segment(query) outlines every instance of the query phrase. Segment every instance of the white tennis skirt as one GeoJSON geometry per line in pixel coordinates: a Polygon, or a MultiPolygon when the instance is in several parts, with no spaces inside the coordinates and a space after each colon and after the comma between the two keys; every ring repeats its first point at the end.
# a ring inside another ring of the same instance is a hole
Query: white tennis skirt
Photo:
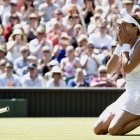
{"type": "Polygon", "coordinates": [[[123,110],[136,115],[140,115],[140,89],[136,90],[132,89],[134,90],[126,90],[115,102],[108,107],[111,112],[115,114],[117,112],[120,110],[123,110]]]}

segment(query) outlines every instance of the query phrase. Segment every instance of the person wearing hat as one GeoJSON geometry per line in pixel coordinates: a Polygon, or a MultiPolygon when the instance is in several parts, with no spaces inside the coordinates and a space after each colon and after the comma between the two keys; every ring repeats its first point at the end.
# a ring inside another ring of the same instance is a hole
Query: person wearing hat
{"type": "Polygon", "coordinates": [[[56,60],[54,59],[50,61],[47,66],[48,66],[49,71],[44,74],[44,78],[46,82],[46,84],[48,80],[52,79],[52,72],[51,71],[54,66],[59,66],[59,62],[56,60]]]}
{"type": "Polygon", "coordinates": [[[23,30],[18,28],[19,29],[14,29],[11,35],[11,41],[10,39],[7,43],[7,58],[11,61],[16,61],[14,60],[21,56],[20,49],[22,46],[26,45],[26,41],[25,36],[23,30]]]}
{"type": "Polygon", "coordinates": [[[27,69],[28,61],[27,57],[28,57],[30,52],[29,51],[29,47],[27,46],[21,46],[20,50],[21,56],[19,58],[15,59],[14,64],[14,69],[17,71],[15,71],[17,75],[22,76],[27,73],[27,69]]]}
{"type": "Polygon", "coordinates": [[[23,76],[22,75],[21,82],[21,86],[24,87],[33,87],[44,88],[45,86],[44,80],[42,76],[40,75],[39,75],[37,67],[37,64],[35,63],[29,63],[28,66],[28,73],[23,76]]]}
{"type": "Polygon", "coordinates": [[[87,54],[84,52],[86,51],[86,47],[88,43],[88,36],[82,33],[83,34],[78,34],[80,35],[76,37],[77,42],[78,46],[77,49],[78,47],[81,51],[81,55],[87,54]]]}
{"type": "Polygon", "coordinates": [[[9,61],[7,63],[6,61],[5,68],[5,72],[4,73],[0,75],[0,87],[20,87],[21,86],[20,79],[18,75],[14,74],[14,70],[13,63],[9,61]]]}
{"type": "Polygon", "coordinates": [[[28,42],[29,42],[37,37],[36,32],[37,28],[39,25],[39,16],[35,13],[30,13],[28,23],[27,21],[27,25],[25,25],[24,30],[27,36],[27,38],[28,42]]]}
{"type": "Polygon", "coordinates": [[[44,46],[48,46],[50,49],[52,53],[53,47],[52,42],[46,38],[46,30],[44,26],[43,25],[39,25],[36,30],[37,38],[34,39],[29,42],[29,47],[31,54],[36,56],[38,59],[42,57],[42,49],[44,46]]]}
{"type": "Polygon", "coordinates": [[[27,58],[28,63],[37,63],[37,57],[33,55],[29,55],[27,58]]]}
{"type": "Polygon", "coordinates": [[[133,11],[132,12],[134,5],[134,0],[122,0],[122,2],[124,6],[125,7],[121,9],[120,12],[121,16],[123,17],[127,15],[127,14],[131,15],[133,11]]]}
{"type": "Polygon", "coordinates": [[[48,80],[46,86],[48,88],[58,88],[56,87],[61,88],[59,87],[64,88],[66,87],[66,83],[62,78],[62,71],[59,66],[54,66],[51,71],[52,73],[52,79],[48,80]]]}
{"type": "Polygon", "coordinates": [[[119,44],[116,48],[111,58],[108,63],[106,68],[108,73],[117,73],[120,66],[123,72],[126,76],[126,87],[125,85],[126,90],[116,101],[104,110],[104,111],[99,118],[98,118],[94,128],[94,132],[97,134],[104,134],[109,133],[112,135],[124,135],[133,130],[139,126],[140,126],[140,37],[139,39],[140,31],[140,22],[139,18],[135,15],[132,16],[128,15],[123,18],[122,18],[119,26],[118,39],[119,44]]]}

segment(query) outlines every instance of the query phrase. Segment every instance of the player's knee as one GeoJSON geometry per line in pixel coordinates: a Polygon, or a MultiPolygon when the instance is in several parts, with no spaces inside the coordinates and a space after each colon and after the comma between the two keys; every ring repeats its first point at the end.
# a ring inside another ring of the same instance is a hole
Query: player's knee
{"type": "Polygon", "coordinates": [[[100,135],[100,130],[96,125],[93,129],[93,130],[96,135],[100,135]]]}
{"type": "Polygon", "coordinates": [[[99,125],[98,125],[94,127],[93,130],[96,135],[101,135],[106,134],[103,128],[99,125]]]}
{"type": "Polygon", "coordinates": [[[114,126],[113,127],[109,127],[108,130],[109,134],[112,135],[121,135],[121,128],[114,126]]]}

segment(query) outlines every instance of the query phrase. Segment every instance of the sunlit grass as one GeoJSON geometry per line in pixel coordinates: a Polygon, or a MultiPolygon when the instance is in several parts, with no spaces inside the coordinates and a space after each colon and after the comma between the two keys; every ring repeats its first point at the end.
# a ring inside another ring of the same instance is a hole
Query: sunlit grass
{"type": "Polygon", "coordinates": [[[96,118],[0,118],[0,140],[126,140],[124,139],[131,140],[140,140],[139,136],[136,135],[140,133],[140,128],[138,128],[130,133],[129,132],[129,136],[112,136],[108,135],[104,136],[98,136],[93,133],[92,129],[96,118]]]}

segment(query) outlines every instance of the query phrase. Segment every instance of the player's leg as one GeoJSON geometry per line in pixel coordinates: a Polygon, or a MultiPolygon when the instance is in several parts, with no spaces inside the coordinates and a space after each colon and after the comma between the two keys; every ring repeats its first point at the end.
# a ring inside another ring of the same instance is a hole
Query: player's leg
{"type": "Polygon", "coordinates": [[[114,117],[114,115],[112,112],[111,114],[110,107],[111,106],[107,107],[99,117],[96,122],[94,126],[94,133],[98,135],[107,134],[108,132],[108,128],[110,124],[110,123],[114,117]]]}
{"type": "Polygon", "coordinates": [[[123,135],[131,131],[140,125],[140,116],[136,115],[133,114],[126,111],[123,111],[123,110],[115,114],[115,116],[112,120],[109,126],[108,131],[111,135],[123,135]]]}

